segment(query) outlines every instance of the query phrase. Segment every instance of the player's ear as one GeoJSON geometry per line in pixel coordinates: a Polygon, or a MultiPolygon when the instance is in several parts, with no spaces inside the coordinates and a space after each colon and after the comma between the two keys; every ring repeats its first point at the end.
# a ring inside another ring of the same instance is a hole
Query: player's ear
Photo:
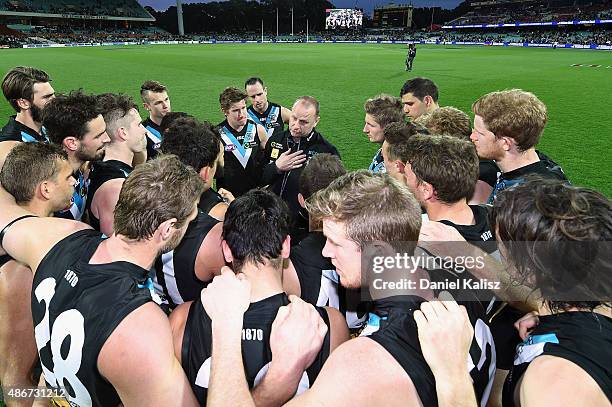
{"type": "Polygon", "coordinates": [[[160,236],[161,239],[165,241],[170,239],[172,236],[173,230],[175,225],[177,221],[177,218],[172,218],[163,222],[159,225],[157,229],[158,229],[160,236]]]}
{"type": "Polygon", "coordinates": [[[222,240],[222,244],[221,242],[223,254],[226,262],[228,263],[232,263],[233,261],[233,255],[230,248],[225,240],[222,240]]]}
{"type": "Polygon", "coordinates": [[[69,136],[70,137],[65,137],[62,141],[62,145],[69,151],[77,151],[79,147],[79,141],[77,137],[69,136]]]}
{"type": "Polygon", "coordinates": [[[315,128],[318,124],[320,120],[320,116],[316,115],[318,116],[316,117],[314,126],[315,128]]]}
{"type": "Polygon", "coordinates": [[[299,205],[303,208],[307,208],[305,206],[305,200],[302,194],[300,193],[299,192],[297,197],[299,205]]]}
{"type": "Polygon", "coordinates": [[[281,255],[283,259],[285,259],[289,258],[290,252],[290,245],[291,239],[289,235],[287,235],[287,236],[283,242],[282,246],[281,255]]]}
{"type": "Polygon", "coordinates": [[[26,110],[30,109],[31,105],[32,105],[31,102],[24,98],[20,98],[16,100],[16,102],[18,106],[21,110],[26,110]]]}

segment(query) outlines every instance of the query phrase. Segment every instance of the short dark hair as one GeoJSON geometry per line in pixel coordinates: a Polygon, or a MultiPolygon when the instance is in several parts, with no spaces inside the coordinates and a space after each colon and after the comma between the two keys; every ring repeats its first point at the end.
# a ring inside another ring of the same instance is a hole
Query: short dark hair
{"type": "Polygon", "coordinates": [[[246,99],[248,95],[239,89],[234,87],[229,87],[224,89],[224,91],[220,94],[219,98],[219,102],[222,110],[225,111],[229,110],[232,104],[234,104],[246,99]]]}
{"type": "Polygon", "coordinates": [[[141,85],[140,94],[143,101],[143,102],[147,102],[145,99],[147,92],[160,93],[166,91],[167,91],[167,87],[159,82],[154,80],[147,80],[141,85]]]}
{"type": "Polygon", "coordinates": [[[390,159],[394,160],[398,159],[405,163],[408,155],[406,147],[408,139],[417,134],[429,134],[428,130],[423,127],[412,122],[406,123],[390,123],[384,130],[384,136],[388,147],[387,149],[390,159]]]}
{"type": "Polygon", "coordinates": [[[2,83],[2,89],[4,96],[16,112],[20,112],[20,109],[17,103],[17,100],[22,98],[32,102],[33,100],[33,88],[36,83],[43,83],[50,82],[51,80],[46,72],[32,67],[19,66],[10,70],[4,77],[2,83]]]}
{"type": "Polygon", "coordinates": [[[302,195],[304,199],[308,199],[312,195],[320,190],[325,188],[335,180],[347,172],[338,156],[327,153],[321,153],[314,156],[310,159],[300,175],[299,182],[299,191],[302,195]]]}
{"type": "Polygon", "coordinates": [[[280,267],[282,246],[290,230],[290,215],[286,204],[280,197],[266,190],[252,190],[232,201],[227,210],[223,226],[223,238],[231,250],[233,258],[233,268],[235,272],[240,272],[246,262],[263,264],[266,260],[275,263],[280,267]]]}
{"type": "Polygon", "coordinates": [[[519,279],[534,282],[552,311],[566,311],[573,308],[592,310],[603,303],[609,304],[610,274],[596,258],[601,257],[601,246],[596,247],[597,242],[610,242],[612,238],[612,205],[610,200],[601,193],[582,187],[572,186],[559,180],[546,179],[532,174],[524,184],[505,190],[497,195],[491,214],[491,225],[507,252],[506,257],[515,267],[519,279]],[[575,293],[577,301],[559,297],[568,292],[575,293]],[[591,298],[595,300],[583,301],[591,298]]]}
{"type": "Polygon", "coordinates": [[[0,172],[0,183],[5,190],[14,196],[16,203],[20,204],[29,202],[33,199],[36,187],[42,182],[53,178],[58,175],[59,170],[58,161],[64,161],[68,160],[67,153],[59,146],[51,144],[41,143],[19,143],[8,154],[0,172]]]}
{"type": "Polygon", "coordinates": [[[261,87],[265,87],[264,83],[262,79],[258,77],[251,77],[245,81],[245,88],[248,86],[254,85],[258,83],[259,83],[263,86],[261,87]]]}
{"type": "Polygon", "coordinates": [[[104,119],[107,128],[107,132],[112,139],[114,139],[114,135],[117,128],[120,127],[117,122],[122,119],[133,109],[138,111],[138,107],[134,102],[131,96],[123,94],[103,93],[105,94],[98,95],[98,104],[100,112],[104,119]]]}
{"type": "Polygon", "coordinates": [[[168,112],[162,119],[160,123],[160,128],[163,135],[165,132],[170,126],[173,123],[178,119],[183,118],[192,118],[193,116],[187,113],[183,112],[168,112]]]}
{"type": "Polygon", "coordinates": [[[198,172],[203,168],[213,166],[220,152],[220,138],[213,125],[207,122],[200,122],[194,118],[185,117],[177,119],[167,129],[164,134],[160,148],[163,153],[176,155],[181,162],[192,167],[198,172]]]}
{"type": "Polygon", "coordinates": [[[43,110],[43,125],[51,142],[61,145],[64,139],[71,136],[80,139],[88,132],[88,123],[101,115],[97,96],[84,94],[81,90],[71,92],[67,95],[61,94],[47,104],[43,110]]]}
{"type": "Polygon", "coordinates": [[[400,92],[400,97],[401,97],[408,93],[412,93],[414,97],[422,101],[425,96],[431,96],[435,103],[437,102],[439,96],[438,89],[434,82],[427,78],[418,77],[409,80],[405,82],[400,92]]]}
{"type": "Polygon", "coordinates": [[[415,175],[420,183],[426,182],[432,185],[439,200],[446,203],[454,203],[469,198],[473,195],[479,172],[479,161],[475,146],[471,141],[450,136],[442,135],[425,135],[419,134],[409,138],[406,142],[406,163],[410,164],[415,175]]]}

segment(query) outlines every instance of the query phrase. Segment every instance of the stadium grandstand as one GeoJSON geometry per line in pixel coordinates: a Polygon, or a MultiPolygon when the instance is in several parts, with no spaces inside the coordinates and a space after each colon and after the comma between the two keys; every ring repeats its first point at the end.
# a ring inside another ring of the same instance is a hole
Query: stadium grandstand
{"type": "MultiPolygon", "coordinates": [[[[453,10],[417,8],[407,5],[382,6],[375,8],[373,18],[366,18],[362,28],[349,30],[327,30],[311,25],[309,33],[302,28],[291,34],[282,28],[284,23],[287,28],[290,21],[281,21],[281,31],[272,23],[277,17],[254,2],[244,2],[244,15],[255,16],[246,20],[238,32],[229,16],[235,15],[233,2],[219,2],[185,5],[185,35],[178,35],[176,8],[158,12],[141,6],[137,1],[65,0],[0,0],[0,47],[46,46],[74,44],[145,43],[166,41],[209,42],[222,41],[311,42],[395,42],[517,44],[529,43],[544,44],[574,44],[588,47],[599,45],[608,46],[612,44],[612,2],[601,0],[489,0],[463,3],[453,10]],[[261,30],[261,20],[267,20],[265,32],[261,30]]],[[[311,16],[310,21],[324,20],[324,13],[321,17],[311,16]]]]}

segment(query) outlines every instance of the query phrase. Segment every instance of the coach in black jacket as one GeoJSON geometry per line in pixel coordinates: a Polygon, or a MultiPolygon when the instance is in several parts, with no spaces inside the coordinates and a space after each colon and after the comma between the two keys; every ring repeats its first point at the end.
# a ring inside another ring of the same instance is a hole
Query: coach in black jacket
{"type": "Polygon", "coordinates": [[[301,208],[298,201],[299,180],[302,169],[308,159],[319,153],[329,153],[340,157],[339,151],[314,129],[319,122],[319,102],[311,96],[304,96],[297,99],[292,108],[289,125],[289,130],[271,137],[266,146],[263,160],[269,162],[264,167],[260,185],[268,185],[269,189],[280,196],[288,204],[294,223],[292,234],[292,244],[297,243],[303,233],[307,233],[308,224],[307,215],[301,208]]]}

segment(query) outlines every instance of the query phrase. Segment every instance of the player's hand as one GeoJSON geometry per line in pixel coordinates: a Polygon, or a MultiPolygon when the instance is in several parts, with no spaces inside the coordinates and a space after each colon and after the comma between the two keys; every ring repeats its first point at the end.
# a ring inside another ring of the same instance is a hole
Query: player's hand
{"type": "Polygon", "coordinates": [[[275,162],[276,166],[279,171],[284,172],[292,170],[301,167],[306,160],[306,156],[301,149],[293,153],[289,149],[281,154],[275,162]]]}
{"type": "Polygon", "coordinates": [[[466,241],[457,230],[457,229],[439,222],[429,221],[424,221],[422,224],[419,237],[419,242],[441,242],[462,241],[466,241]]]}
{"type": "Polygon", "coordinates": [[[305,302],[295,295],[289,297],[291,304],[279,308],[277,315],[273,323],[270,339],[270,345],[272,353],[272,362],[271,369],[275,365],[284,371],[294,372],[300,374],[311,365],[319,352],[328,329],[319,314],[311,304],[305,302]]]}
{"type": "Polygon", "coordinates": [[[217,191],[220,196],[221,194],[221,196],[227,204],[229,204],[235,200],[235,196],[229,191],[223,188],[222,188],[217,191]]]}
{"type": "Polygon", "coordinates": [[[437,301],[425,302],[421,304],[421,309],[414,312],[413,316],[417,324],[418,330],[418,336],[424,358],[435,375],[440,374],[450,377],[455,374],[464,374],[470,348],[474,335],[474,331],[465,308],[457,304],[448,292],[442,292],[437,301]]]}
{"type": "Polygon", "coordinates": [[[213,322],[218,321],[225,323],[234,322],[242,324],[244,312],[247,310],[250,304],[250,297],[251,285],[244,274],[241,273],[237,275],[228,267],[223,267],[221,271],[221,275],[215,277],[211,283],[201,291],[201,300],[205,310],[213,322]]]}
{"type": "Polygon", "coordinates": [[[514,323],[514,327],[517,329],[522,340],[525,340],[536,326],[539,325],[539,315],[536,311],[532,311],[521,318],[514,323]]]}

